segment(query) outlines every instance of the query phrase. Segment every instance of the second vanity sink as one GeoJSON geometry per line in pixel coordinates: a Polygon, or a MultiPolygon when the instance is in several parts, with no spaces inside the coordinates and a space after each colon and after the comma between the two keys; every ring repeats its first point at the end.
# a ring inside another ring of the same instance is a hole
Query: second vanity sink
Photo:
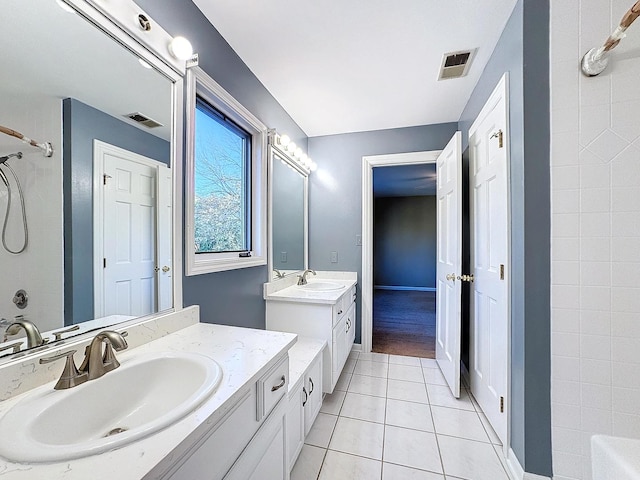
{"type": "Polygon", "coordinates": [[[318,280],[320,281],[310,281],[305,285],[300,285],[296,287],[303,290],[321,292],[338,291],[346,288],[346,286],[342,284],[335,282],[318,280]]]}
{"type": "Polygon", "coordinates": [[[0,420],[0,438],[11,439],[0,443],[0,455],[15,462],[28,463],[59,462],[102,453],[133,442],[156,432],[182,419],[212,395],[222,379],[222,370],[216,362],[206,356],[188,353],[170,353],[160,356],[142,355],[130,358],[117,369],[100,378],[66,390],[53,390],[52,386],[39,387],[8,411],[0,420]]]}

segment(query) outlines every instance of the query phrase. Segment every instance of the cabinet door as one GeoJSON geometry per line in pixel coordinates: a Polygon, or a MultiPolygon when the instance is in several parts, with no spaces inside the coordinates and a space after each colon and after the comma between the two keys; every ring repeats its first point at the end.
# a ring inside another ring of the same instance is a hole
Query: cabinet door
{"type": "Polygon", "coordinates": [[[305,428],[305,417],[303,404],[305,401],[306,393],[303,393],[303,382],[300,382],[297,388],[291,391],[289,395],[287,415],[286,417],[287,423],[288,451],[289,469],[293,467],[303,445],[305,436],[307,432],[305,428]]]}
{"type": "MultiPolygon", "coordinates": [[[[289,480],[289,464],[286,449],[286,415],[287,399],[283,398],[277,405],[239,457],[224,479],[229,480],[289,480]]],[[[192,480],[207,478],[201,475],[192,477],[192,480]]]]}
{"type": "Polygon", "coordinates": [[[346,315],[347,319],[346,321],[347,325],[347,333],[346,344],[347,356],[348,356],[353,346],[355,340],[356,322],[356,306],[354,302],[349,309],[346,315]]]}
{"type": "Polygon", "coordinates": [[[322,403],[323,388],[322,379],[322,351],[316,357],[310,366],[305,376],[306,391],[308,394],[308,399],[306,403],[304,411],[305,419],[305,436],[307,435],[313,424],[320,410],[322,403]]]}
{"type": "Polygon", "coordinates": [[[332,383],[334,386],[339,377],[347,357],[348,353],[345,348],[347,343],[347,333],[346,321],[347,317],[343,316],[342,318],[334,328],[333,335],[332,370],[332,383]]]}

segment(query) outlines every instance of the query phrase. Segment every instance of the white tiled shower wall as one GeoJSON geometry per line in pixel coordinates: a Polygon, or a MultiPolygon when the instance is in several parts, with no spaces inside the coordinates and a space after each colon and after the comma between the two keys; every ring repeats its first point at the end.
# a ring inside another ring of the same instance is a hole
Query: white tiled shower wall
{"type": "Polygon", "coordinates": [[[632,25],[627,37],[615,51],[610,65],[604,73],[594,78],[583,77],[579,70],[579,58],[591,48],[601,45],[634,1],[628,0],[551,1],[552,193],[552,411],[554,480],[591,479],[589,438],[596,433],[640,438],[640,286],[637,275],[640,263],[640,25],[632,25]]]}
{"type": "MultiPolygon", "coordinates": [[[[51,158],[45,158],[40,150],[29,146],[12,137],[0,134],[0,156],[21,151],[24,155],[22,159],[12,158],[8,162],[16,172],[24,190],[29,232],[29,245],[26,251],[18,255],[8,254],[0,245],[0,316],[10,320],[16,315],[22,314],[44,331],[60,327],[63,316],[63,245],[62,172],[62,101],[54,97],[12,94],[0,96],[0,124],[18,131],[41,142],[48,141],[54,145],[55,152],[51,158]],[[17,309],[11,300],[19,287],[25,289],[29,296],[29,306],[23,310],[17,309]]],[[[12,176],[7,171],[7,176],[12,182],[12,213],[7,230],[7,242],[13,250],[22,245],[22,222],[19,200],[12,176]]],[[[0,182],[0,229],[6,211],[7,193],[4,183],[0,182]]]]}

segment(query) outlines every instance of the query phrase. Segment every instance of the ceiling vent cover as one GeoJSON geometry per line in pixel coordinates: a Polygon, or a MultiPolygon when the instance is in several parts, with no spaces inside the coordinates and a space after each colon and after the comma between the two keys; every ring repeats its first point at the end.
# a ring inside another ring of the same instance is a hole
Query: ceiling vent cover
{"type": "Polygon", "coordinates": [[[444,54],[438,80],[458,78],[465,76],[468,72],[472,60],[476,50],[471,50],[461,51],[444,54]]]}
{"type": "Polygon", "coordinates": [[[124,115],[125,117],[138,123],[143,125],[148,128],[154,128],[163,126],[164,125],[146,116],[139,112],[135,112],[128,114],[124,115]]]}

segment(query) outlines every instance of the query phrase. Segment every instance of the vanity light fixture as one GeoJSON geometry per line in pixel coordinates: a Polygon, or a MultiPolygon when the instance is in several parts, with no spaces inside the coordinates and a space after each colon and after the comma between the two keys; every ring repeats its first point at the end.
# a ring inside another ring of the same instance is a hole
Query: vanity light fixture
{"type": "Polygon", "coordinates": [[[168,48],[170,53],[178,60],[187,60],[193,56],[193,48],[190,42],[186,38],[181,36],[178,36],[173,38],[169,44],[168,48]]]}
{"type": "MultiPolygon", "coordinates": [[[[281,153],[285,153],[290,161],[299,167],[308,172],[317,170],[317,166],[306,153],[292,141],[287,134],[280,135],[276,133],[275,129],[270,131],[271,142],[279,148],[281,153]]],[[[280,160],[285,164],[284,160],[280,160]]]]}

